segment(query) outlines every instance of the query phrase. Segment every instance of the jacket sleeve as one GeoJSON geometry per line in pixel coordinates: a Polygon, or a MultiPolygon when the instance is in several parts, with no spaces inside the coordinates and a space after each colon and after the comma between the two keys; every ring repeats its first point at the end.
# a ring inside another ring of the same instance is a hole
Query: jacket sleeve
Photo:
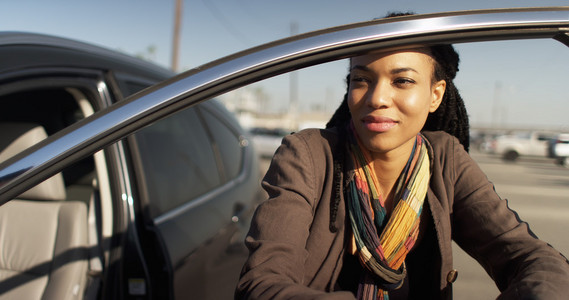
{"type": "Polygon", "coordinates": [[[452,164],[449,169],[454,185],[454,199],[452,219],[453,238],[457,244],[478,261],[493,279],[501,292],[499,299],[567,299],[569,292],[569,265],[566,258],[546,243],[538,239],[530,230],[527,223],[521,221],[518,215],[508,207],[508,201],[500,198],[496,193],[493,185],[479,167],[464,150],[457,140],[453,139],[452,164]]]}
{"type": "Polygon", "coordinates": [[[255,213],[252,222],[251,227],[245,242],[249,250],[249,256],[242,270],[241,276],[235,294],[235,299],[355,299],[350,292],[338,292],[328,293],[307,287],[308,283],[304,282],[304,265],[309,254],[306,248],[309,232],[313,219],[318,192],[314,163],[311,152],[304,140],[296,135],[290,135],[284,138],[272,161],[268,171],[263,181],[263,187],[267,191],[269,199],[260,204],[255,213]]]}

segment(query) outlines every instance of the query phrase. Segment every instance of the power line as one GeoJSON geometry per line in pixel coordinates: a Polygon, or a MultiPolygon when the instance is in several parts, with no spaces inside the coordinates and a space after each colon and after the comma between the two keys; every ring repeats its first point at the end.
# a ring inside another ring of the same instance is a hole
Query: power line
{"type": "Polygon", "coordinates": [[[238,40],[246,46],[250,46],[252,43],[245,34],[236,29],[237,27],[232,24],[218,8],[214,3],[214,1],[208,0],[202,0],[202,2],[209,11],[219,22],[226,30],[238,40]]]}

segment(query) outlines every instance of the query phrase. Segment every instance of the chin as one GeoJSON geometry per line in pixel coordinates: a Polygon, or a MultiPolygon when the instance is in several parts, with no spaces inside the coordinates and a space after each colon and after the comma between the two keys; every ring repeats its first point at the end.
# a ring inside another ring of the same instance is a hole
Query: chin
{"type": "Polygon", "coordinates": [[[384,140],[380,141],[375,141],[375,139],[373,139],[368,142],[364,144],[369,151],[376,153],[385,153],[390,151],[394,149],[393,143],[384,140]]]}

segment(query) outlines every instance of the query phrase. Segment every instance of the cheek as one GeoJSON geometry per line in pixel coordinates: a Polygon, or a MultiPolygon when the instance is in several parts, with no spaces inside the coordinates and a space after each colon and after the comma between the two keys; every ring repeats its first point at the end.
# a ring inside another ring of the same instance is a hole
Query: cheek
{"type": "Polygon", "coordinates": [[[349,90],[348,93],[347,103],[349,108],[350,112],[353,112],[363,101],[363,96],[361,95],[362,93],[356,90],[349,90]]]}
{"type": "Polygon", "coordinates": [[[354,103],[354,102],[358,102],[362,97],[363,93],[362,93],[361,89],[350,89],[348,92],[348,101],[354,103]]]}
{"type": "Polygon", "coordinates": [[[400,108],[401,111],[406,114],[416,116],[414,115],[419,115],[428,114],[430,107],[430,93],[409,93],[408,95],[404,95],[403,100],[398,103],[401,103],[400,108]]]}

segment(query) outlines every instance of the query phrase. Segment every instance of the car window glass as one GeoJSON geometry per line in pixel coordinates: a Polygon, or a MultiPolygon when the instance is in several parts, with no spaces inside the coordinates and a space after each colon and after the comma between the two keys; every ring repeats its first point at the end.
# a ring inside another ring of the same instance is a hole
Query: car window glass
{"type": "Polygon", "coordinates": [[[150,206],[151,217],[156,217],[197,197],[220,185],[220,181],[213,150],[208,137],[198,117],[194,108],[189,108],[170,117],[143,129],[135,135],[143,166],[145,179],[148,189],[148,194],[150,206]]]}
{"type": "Polygon", "coordinates": [[[241,169],[243,158],[243,153],[239,137],[225,124],[216,116],[206,109],[201,109],[202,114],[212,136],[214,146],[221,156],[222,168],[224,172],[225,181],[227,181],[238,176],[241,169]]]}
{"type": "Polygon", "coordinates": [[[36,88],[25,90],[15,93],[0,96],[0,103],[2,103],[2,110],[0,110],[0,120],[4,121],[25,122],[33,122],[43,126],[48,134],[52,134],[70,125],[83,118],[83,115],[76,101],[70,93],[63,87],[55,87],[51,88],[36,88]]]}
{"type": "Polygon", "coordinates": [[[127,97],[156,83],[156,82],[139,78],[129,75],[121,73],[115,73],[115,77],[117,81],[118,86],[123,96],[123,97],[127,97]]]}

